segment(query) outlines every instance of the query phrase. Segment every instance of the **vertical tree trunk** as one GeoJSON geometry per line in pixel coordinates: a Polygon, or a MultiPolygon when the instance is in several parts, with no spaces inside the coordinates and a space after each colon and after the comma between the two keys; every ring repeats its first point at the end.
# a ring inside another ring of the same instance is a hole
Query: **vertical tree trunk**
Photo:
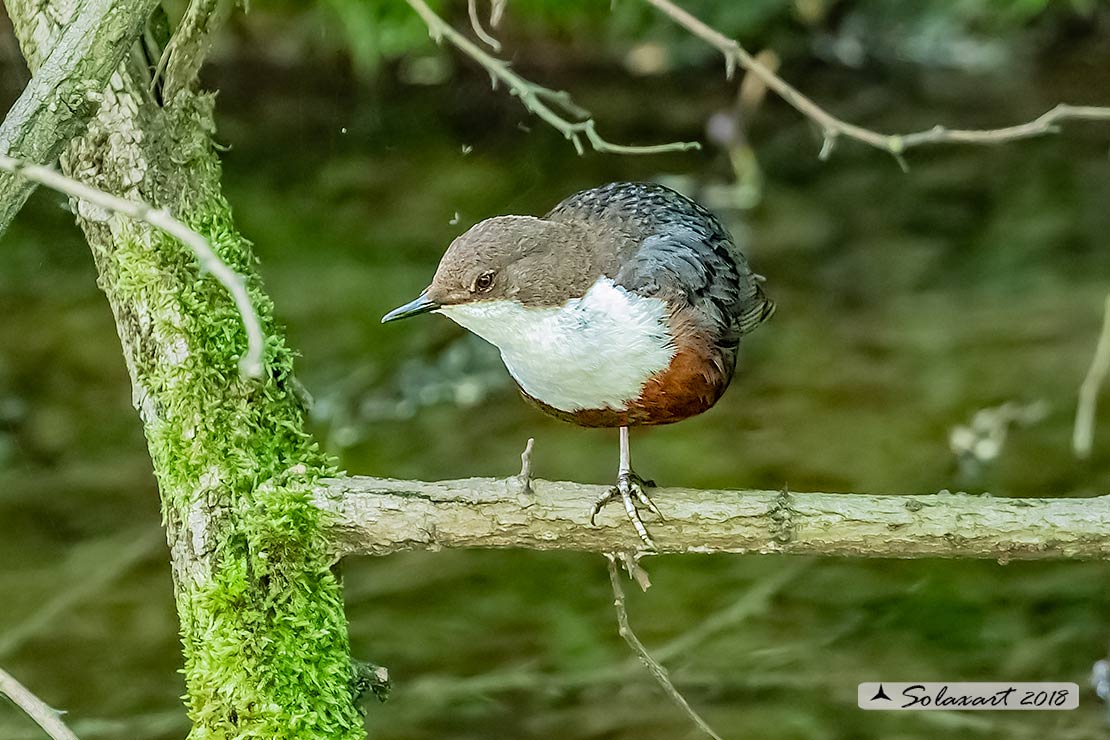
{"type": "MultiPolygon", "coordinates": [[[[66,173],[108,192],[163,207],[208,238],[227,263],[244,277],[267,334],[265,377],[252,381],[239,376],[236,363],[246,346],[241,320],[231,300],[217,282],[201,274],[191,251],[152,228],[83,203],[75,205],[115,319],[160,488],[180,621],[192,738],[362,738],[362,720],[352,700],[347,629],[339,585],[330,571],[318,511],[310,502],[311,485],[329,470],[329,462],[304,429],[302,408],[293,387],[292,361],[254,267],[252,247],[236,230],[220,187],[220,165],[212,145],[213,98],[184,89],[161,106],[151,97],[146,67],[125,61],[113,78],[86,133],[68,146],[61,160],[66,173]]],[[[63,26],[81,6],[74,0],[7,0],[7,8],[32,72],[43,61],[63,26]]]]}

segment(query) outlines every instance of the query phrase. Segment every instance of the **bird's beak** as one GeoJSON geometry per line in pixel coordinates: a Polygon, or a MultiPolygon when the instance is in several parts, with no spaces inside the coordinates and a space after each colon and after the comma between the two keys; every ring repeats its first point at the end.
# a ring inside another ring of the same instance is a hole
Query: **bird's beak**
{"type": "Polygon", "coordinates": [[[381,322],[384,323],[432,311],[440,308],[440,304],[432,300],[427,297],[427,291],[424,291],[414,300],[391,311],[382,317],[381,322]]]}

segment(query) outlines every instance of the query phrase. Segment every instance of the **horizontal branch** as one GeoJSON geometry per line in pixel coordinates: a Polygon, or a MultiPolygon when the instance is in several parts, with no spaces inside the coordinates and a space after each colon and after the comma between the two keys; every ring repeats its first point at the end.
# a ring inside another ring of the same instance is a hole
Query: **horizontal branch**
{"type": "MultiPolygon", "coordinates": [[[[1071,558],[1110,559],[1110,495],[1095,498],[1023,499],[961,494],[888,495],[710,490],[669,488],[653,491],[652,497],[668,521],[648,523],[660,553],[781,553],[900,558],[944,557],[1010,559],[1071,558]]],[[[385,554],[401,550],[455,548],[511,548],[605,552],[640,550],[642,544],[620,507],[609,506],[598,516],[596,528],[589,523],[590,505],[605,488],[566,482],[531,481],[534,494],[526,493],[520,478],[426,482],[359,477],[324,480],[315,491],[315,504],[330,515],[329,534],[336,555],[385,554]]]]}

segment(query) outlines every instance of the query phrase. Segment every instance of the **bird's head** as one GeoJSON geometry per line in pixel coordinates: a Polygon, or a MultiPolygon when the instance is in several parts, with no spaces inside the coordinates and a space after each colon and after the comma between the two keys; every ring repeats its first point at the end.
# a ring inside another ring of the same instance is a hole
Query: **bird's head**
{"type": "Polygon", "coordinates": [[[431,283],[415,300],[388,313],[382,319],[382,323],[428,312],[441,312],[456,320],[474,305],[478,310],[498,302],[507,302],[525,307],[561,306],[568,298],[582,295],[596,277],[591,272],[592,259],[583,228],[577,224],[551,221],[527,216],[501,216],[482,221],[454,240],[442,257],[431,283]]]}

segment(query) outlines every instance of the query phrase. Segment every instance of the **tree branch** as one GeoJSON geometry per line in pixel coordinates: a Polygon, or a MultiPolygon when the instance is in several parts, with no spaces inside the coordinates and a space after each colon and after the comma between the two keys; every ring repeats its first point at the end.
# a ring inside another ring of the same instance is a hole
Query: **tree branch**
{"type": "Polygon", "coordinates": [[[113,212],[125,215],[154,227],[183,243],[194,253],[202,269],[210,273],[227,290],[237,307],[247,336],[248,346],[238,364],[244,376],[256,378],[262,375],[264,334],[242,278],[216,254],[208,240],[175,218],[166,210],[153,208],[145,203],[123,199],[67,177],[51,168],[29,164],[0,153],[0,171],[5,171],[113,212]]]}
{"type": "MultiPolygon", "coordinates": [[[[709,491],[673,488],[657,490],[653,497],[668,520],[650,524],[660,553],[781,553],[900,558],[949,557],[1009,559],[1081,558],[1110,560],[1110,495],[1094,498],[1022,499],[960,494],[887,495],[750,491],[709,491]]],[[[589,507],[604,487],[565,482],[533,481],[534,497],[522,492],[519,479],[472,479],[436,482],[351,477],[324,481],[314,491],[314,504],[328,514],[327,533],[335,555],[386,554],[402,550],[456,548],[516,548],[599,552],[638,551],[643,545],[621,511],[604,509],[595,528],[589,525],[589,507]]]]}
{"type": "Polygon", "coordinates": [[[500,42],[483,28],[480,19],[478,15],[477,0],[468,0],[468,12],[471,25],[475,35],[497,53],[501,53],[501,47],[500,42]]]}
{"type": "Polygon", "coordinates": [[[926,145],[956,143],[995,144],[1039,136],[1057,131],[1057,123],[1077,119],[1110,121],[1110,107],[1058,105],[1032,121],[996,129],[984,130],[951,129],[938,125],[923,131],[905,134],[884,134],[844,121],[831,114],[765,66],[740,45],[669,0],[645,0],[691,33],[718,49],[725,56],[727,77],[731,78],[736,66],[743,68],[759,79],[791,106],[818,125],[825,136],[820,158],[828,158],[838,138],[844,136],[890,153],[902,164],[901,155],[910,148],[926,145]]]}
{"type": "MultiPolygon", "coordinates": [[[[0,126],[0,154],[8,154],[34,163],[49,164],[56,160],[66,143],[81,131],[95,111],[111,74],[117,69],[124,55],[138,35],[144,22],[158,4],[158,0],[89,0],[77,18],[66,26],[60,37],[0,126]]],[[[4,232],[36,186],[34,182],[0,173],[0,235],[4,232]]]]}
{"type": "Polygon", "coordinates": [[[1110,370],[1110,294],[1105,301],[1103,324],[1090,367],[1080,387],[1073,431],[1073,452],[1079,459],[1087,459],[1092,451],[1095,416],[1099,392],[1110,370]]]}
{"type": "Polygon", "coordinates": [[[6,671],[0,668],[0,694],[8,697],[39,725],[46,734],[54,740],[78,740],[77,736],[68,728],[62,720],[59,712],[46,704],[6,671]]]}
{"type": "Polygon", "coordinates": [[[635,653],[644,666],[675,705],[681,709],[699,729],[714,740],[723,740],[706,721],[689,704],[670,679],[667,671],[657,660],[652,657],[630,626],[626,605],[626,599],[621,585],[620,576],[615,555],[607,554],[608,571],[614,598],[613,602],[618,624],[618,633],[635,653]]]}
{"type": "MultiPolygon", "coordinates": [[[[630,656],[628,660],[616,665],[605,665],[583,670],[547,672],[533,665],[504,667],[482,674],[461,676],[439,675],[422,676],[410,683],[406,690],[424,702],[460,700],[504,691],[572,691],[605,684],[625,684],[642,673],[642,666],[637,657],[630,656]]],[[[792,559],[744,589],[732,603],[708,615],[688,630],[653,650],[654,659],[662,663],[675,659],[686,659],[706,642],[727,631],[734,630],[755,616],[765,614],[778,594],[795,582],[798,577],[814,564],[814,559],[792,559]]],[[[759,682],[767,678],[746,673],[742,677],[759,682]]],[[[821,642],[831,639],[830,635],[822,635],[821,642]]],[[[721,676],[719,686],[729,681],[721,676]]]]}
{"type": "Polygon", "coordinates": [[[696,149],[701,145],[695,142],[677,142],[645,146],[633,146],[614,144],[604,139],[596,130],[596,123],[589,113],[574,103],[566,92],[553,90],[534,83],[516,74],[505,60],[490,55],[457,31],[440,17],[422,0],[406,0],[427,26],[431,37],[438,43],[445,40],[485,68],[494,83],[503,82],[512,94],[518,97],[526,109],[560,132],[572,143],[579,154],[585,153],[581,137],[585,137],[595,151],[625,154],[649,154],[696,149]],[[583,119],[575,122],[553,109],[548,102],[560,107],[567,115],[583,119]]]}
{"type": "Polygon", "coordinates": [[[194,82],[211,45],[215,33],[226,20],[234,3],[217,0],[190,0],[188,7],[160,58],[153,76],[155,81],[160,77],[164,78],[163,99],[170,100],[194,82]]]}
{"type": "MultiPolygon", "coordinates": [[[[195,251],[148,223],[107,211],[81,192],[75,208],[115,322],[159,487],[181,633],[186,700],[193,737],[363,740],[365,723],[353,700],[353,668],[340,584],[331,570],[318,512],[308,501],[313,485],[333,465],[304,428],[304,409],[293,374],[293,356],[273,318],[273,305],[263,289],[251,244],[238,231],[220,185],[220,165],[214,140],[213,95],[194,92],[190,85],[159,105],[149,93],[149,69],[126,63],[112,76],[96,115],[60,156],[61,170],[72,179],[135,204],[149,204],[150,222],[166,226],[159,214],[171,212],[199,233],[240,281],[265,333],[265,372],[259,380],[245,380],[233,369],[245,352],[241,313],[220,284],[198,273],[195,251]]],[[[4,0],[32,71],[41,59],[27,52],[60,35],[59,17],[74,4],[69,0],[4,0]]]]}

